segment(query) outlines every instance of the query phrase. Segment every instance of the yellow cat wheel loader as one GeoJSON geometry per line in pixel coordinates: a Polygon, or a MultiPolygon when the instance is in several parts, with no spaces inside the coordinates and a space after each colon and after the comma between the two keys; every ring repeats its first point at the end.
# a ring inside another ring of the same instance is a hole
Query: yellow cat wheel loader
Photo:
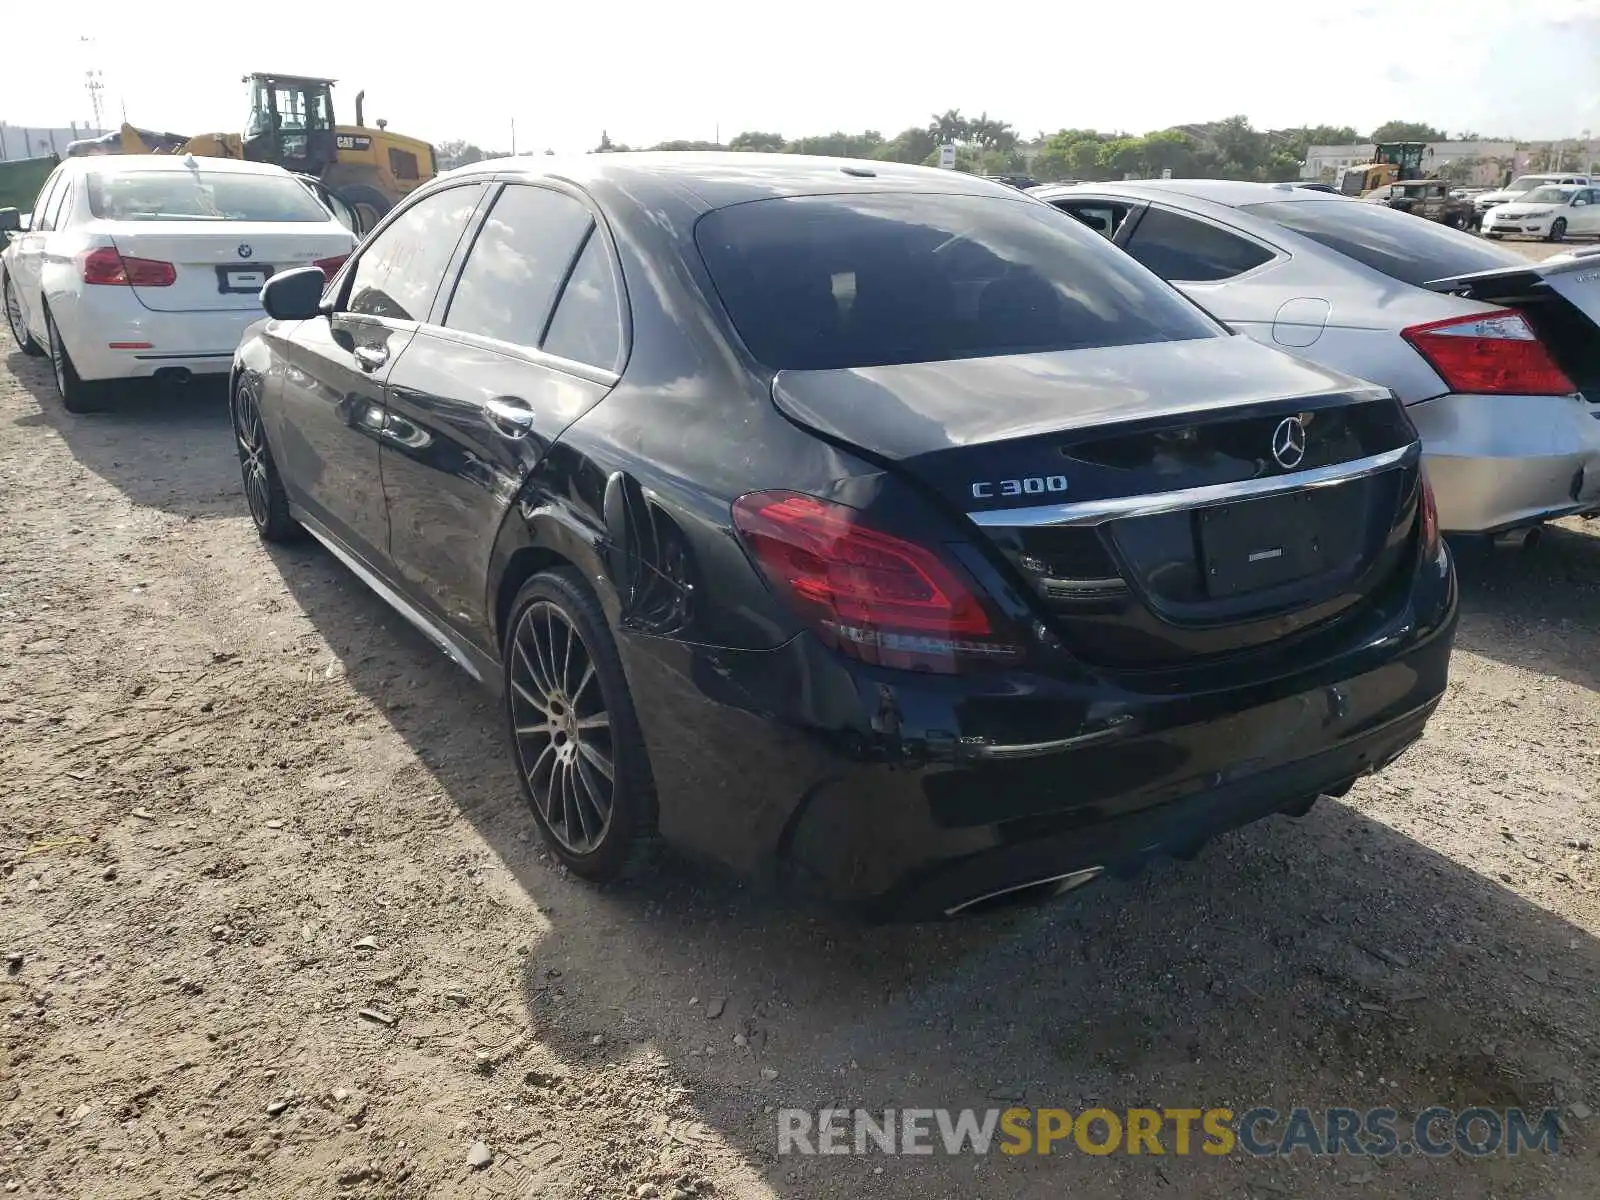
{"type": "Polygon", "coordinates": [[[173,153],[268,162],[319,180],[358,213],[363,233],[371,228],[401,198],[437,174],[436,156],[430,143],[388,132],[384,120],[369,128],[364,122],[362,91],[355,98],[355,125],[336,125],[332,98],[333,79],[256,72],[243,78],[251,90],[250,114],[243,134],[209,133],[187,137],[148,131],[124,124],[118,132],[69,144],[68,155],[116,153],[173,153]]]}

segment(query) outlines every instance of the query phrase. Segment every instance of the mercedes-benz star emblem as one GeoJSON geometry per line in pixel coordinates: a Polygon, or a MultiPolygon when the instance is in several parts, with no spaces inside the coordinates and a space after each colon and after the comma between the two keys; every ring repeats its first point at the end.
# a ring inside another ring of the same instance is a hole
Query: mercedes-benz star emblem
{"type": "Polygon", "coordinates": [[[1273,456],[1280,466],[1290,470],[1299,465],[1305,456],[1306,442],[1305,425],[1299,417],[1288,417],[1280,422],[1274,432],[1271,445],[1273,456]]]}
{"type": "Polygon", "coordinates": [[[253,253],[253,249],[249,244],[243,243],[237,247],[237,254],[242,259],[248,259],[252,257],[253,253]]]}

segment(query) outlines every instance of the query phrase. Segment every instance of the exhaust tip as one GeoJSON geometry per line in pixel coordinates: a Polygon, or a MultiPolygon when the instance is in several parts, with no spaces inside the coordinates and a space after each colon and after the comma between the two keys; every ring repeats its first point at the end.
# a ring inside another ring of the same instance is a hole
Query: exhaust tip
{"type": "Polygon", "coordinates": [[[967,916],[1035,903],[1042,902],[1089,883],[1104,873],[1105,867],[1097,866],[1047,877],[982,894],[945,909],[945,917],[967,916]]]}
{"type": "Polygon", "coordinates": [[[1542,525],[1536,524],[1506,531],[1493,535],[1492,542],[1494,549],[1508,551],[1528,551],[1535,548],[1542,537],[1542,525]]]}

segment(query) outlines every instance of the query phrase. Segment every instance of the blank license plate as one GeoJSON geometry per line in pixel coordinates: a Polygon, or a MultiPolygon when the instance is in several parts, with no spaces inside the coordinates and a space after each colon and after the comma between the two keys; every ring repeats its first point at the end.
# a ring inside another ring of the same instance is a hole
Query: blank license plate
{"type": "Polygon", "coordinates": [[[219,292],[226,294],[255,293],[260,291],[272,274],[272,268],[268,266],[252,266],[248,267],[218,267],[219,292]]]}
{"type": "Polygon", "coordinates": [[[1226,598],[1303,579],[1326,571],[1360,552],[1366,528],[1362,484],[1358,482],[1204,509],[1199,514],[1200,540],[1208,593],[1214,598],[1226,598]]]}

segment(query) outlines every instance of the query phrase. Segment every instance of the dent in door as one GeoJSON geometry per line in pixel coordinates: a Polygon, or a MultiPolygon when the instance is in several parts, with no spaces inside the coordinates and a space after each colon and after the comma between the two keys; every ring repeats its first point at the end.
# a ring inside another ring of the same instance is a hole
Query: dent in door
{"type": "Polygon", "coordinates": [[[1322,336],[1331,312],[1331,305],[1322,298],[1298,297],[1284,302],[1277,311],[1272,328],[1273,340],[1277,345],[1290,348],[1304,348],[1314,345],[1322,336]]]}

